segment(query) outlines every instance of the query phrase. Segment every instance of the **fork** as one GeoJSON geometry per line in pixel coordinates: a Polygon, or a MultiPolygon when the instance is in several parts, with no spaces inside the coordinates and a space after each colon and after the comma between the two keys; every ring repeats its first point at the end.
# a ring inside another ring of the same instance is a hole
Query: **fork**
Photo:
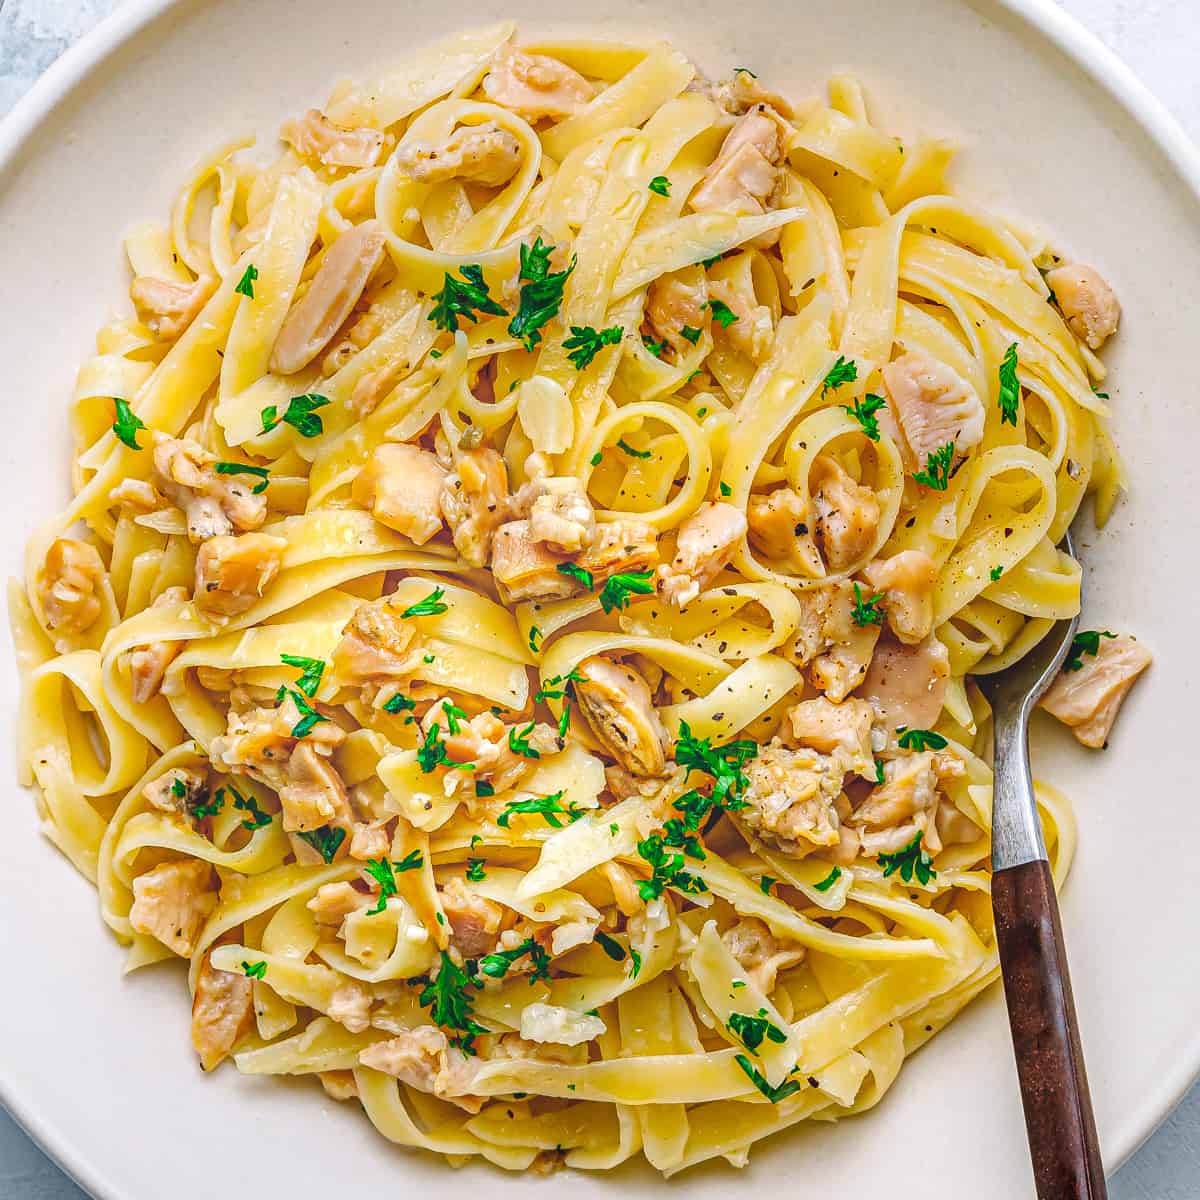
{"type": "MultiPolygon", "coordinates": [[[[1006,671],[975,678],[993,705],[994,787],[992,826],[992,899],[997,943],[1038,1200],[1105,1200],[1107,1192],[1079,1034],[1058,907],[1033,788],[1028,749],[1028,723],[1033,707],[1054,679],[1066,657],[1078,625],[1078,617],[1058,622],[1035,648],[1006,671]]],[[[1064,539],[1064,549],[1074,554],[1069,532],[1064,539]]]]}

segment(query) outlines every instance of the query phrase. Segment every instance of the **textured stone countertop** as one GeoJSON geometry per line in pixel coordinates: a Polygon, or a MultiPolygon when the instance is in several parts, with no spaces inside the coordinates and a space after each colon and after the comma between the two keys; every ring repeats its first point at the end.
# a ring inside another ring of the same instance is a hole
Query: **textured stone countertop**
{"type": "MultiPolygon", "coordinates": [[[[1058,0],[1061,6],[1108,44],[1155,92],[1194,139],[1200,140],[1200,77],[1194,66],[1200,47],[1200,0],[1058,0]]],[[[68,47],[122,2],[118,0],[0,0],[0,114],[6,113],[37,77],[68,47]]],[[[1110,1183],[1110,1200],[1196,1200],[1200,1195],[1200,1084],[1110,1183]]],[[[43,1155],[0,1108],[0,1195],[7,1200],[86,1200],[86,1196],[43,1155]]]]}

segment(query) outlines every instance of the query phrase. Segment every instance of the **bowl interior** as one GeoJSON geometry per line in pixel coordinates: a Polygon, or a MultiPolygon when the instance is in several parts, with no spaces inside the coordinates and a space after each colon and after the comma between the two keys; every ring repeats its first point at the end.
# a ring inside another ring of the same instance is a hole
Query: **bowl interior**
{"type": "MultiPolygon", "coordinates": [[[[1190,623],[1199,417],[1187,389],[1200,282],[1197,197],[1165,152],[1102,82],[1113,70],[1101,55],[1089,69],[1003,5],[985,0],[796,0],[782,9],[768,0],[676,5],[664,0],[476,0],[468,12],[378,0],[191,0],[172,5],[132,2],[119,21],[146,24],[92,67],[14,151],[0,178],[0,253],[9,283],[0,346],[7,369],[0,457],[12,507],[0,533],[3,562],[18,575],[25,536],[67,497],[67,410],[75,369],[105,318],[128,307],[120,235],[135,220],[161,218],[190,165],[211,147],[249,129],[269,140],[283,117],[319,101],[337,76],[361,73],[453,28],[515,17],[524,32],[671,40],[715,77],[743,64],[784,92],[814,94],[832,72],[851,71],[864,82],[875,119],[898,134],[939,133],[963,144],[953,178],[959,193],[1048,229],[1072,253],[1098,266],[1119,292],[1126,317],[1111,354],[1114,424],[1133,486],[1102,536],[1084,532],[1085,626],[1134,631],[1158,657],[1127,705],[1107,753],[1088,753],[1040,718],[1035,731],[1035,768],[1076,802],[1081,850],[1062,907],[1100,1132],[1110,1168],[1127,1154],[1180,1094],[1200,1063],[1192,1000],[1200,980],[1200,943],[1172,917],[1192,908],[1195,871],[1181,854],[1200,834],[1186,729],[1199,654],[1190,623]]],[[[7,836],[0,840],[1,952],[15,973],[0,1002],[0,1089],[21,1118],[84,1183],[106,1200],[156,1200],[168,1179],[175,1200],[210,1200],[215,1171],[194,1163],[199,1146],[220,1147],[220,1176],[247,1194],[320,1197],[350,1163],[356,1190],[429,1183],[448,1196],[513,1194],[524,1182],[481,1167],[451,1173],[442,1162],[389,1147],[350,1106],[334,1106],[312,1084],[240,1077],[230,1068],[204,1080],[188,1046],[188,1004],[182,971],[157,968],[123,980],[118,949],[98,919],[94,893],[37,833],[32,797],[9,783],[7,836]]],[[[716,1196],[784,1169],[832,1194],[900,1193],[949,1200],[967,1179],[980,1200],[1028,1193],[1023,1130],[1004,1013],[995,988],[909,1063],[883,1105],[863,1118],[802,1129],[755,1150],[746,1178],[720,1166],[684,1177],[693,1196],[716,1196]]],[[[648,1170],[624,1170],[619,1185],[641,1195],[664,1187],[648,1170]]],[[[574,1177],[577,1196],[610,1194],[612,1179],[574,1177]]],[[[0,702],[12,728],[17,683],[7,672],[0,702]]],[[[9,126],[10,143],[35,104],[9,126]]],[[[12,747],[0,748],[13,781],[12,747]]]]}

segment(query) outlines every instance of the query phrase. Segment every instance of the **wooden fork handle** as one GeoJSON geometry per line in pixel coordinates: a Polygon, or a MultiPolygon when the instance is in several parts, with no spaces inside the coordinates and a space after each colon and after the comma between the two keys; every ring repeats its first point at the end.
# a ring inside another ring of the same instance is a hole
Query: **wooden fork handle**
{"type": "Polygon", "coordinates": [[[1105,1200],[1107,1192],[1079,1036],[1056,895],[1048,863],[1043,858],[998,871],[992,877],[992,895],[998,945],[1038,1200],[1105,1200]]]}

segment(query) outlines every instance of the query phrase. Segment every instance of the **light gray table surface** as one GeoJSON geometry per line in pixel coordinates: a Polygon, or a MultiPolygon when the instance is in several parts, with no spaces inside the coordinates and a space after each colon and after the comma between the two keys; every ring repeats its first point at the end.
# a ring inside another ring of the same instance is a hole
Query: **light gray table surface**
{"type": "MultiPolygon", "coordinates": [[[[1062,7],[1105,41],[1157,94],[1193,138],[1200,140],[1200,76],[1195,65],[1200,48],[1200,0],[1058,0],[1062,7]]],[[[7,112],[36,78],[68,47],[123,1],[119,0],[0,0],[0,114],[7,112]]],[[[1200,1195],[1200,1084],[1116,1176],[1110,1184],[1110,1200],[1196,1200],[1200,1195]]],[[[87,1200],[86,1196],[48,1160],[6,1113],[0,1108],[0,1196],[8,1200],[87,1200]]]]}

